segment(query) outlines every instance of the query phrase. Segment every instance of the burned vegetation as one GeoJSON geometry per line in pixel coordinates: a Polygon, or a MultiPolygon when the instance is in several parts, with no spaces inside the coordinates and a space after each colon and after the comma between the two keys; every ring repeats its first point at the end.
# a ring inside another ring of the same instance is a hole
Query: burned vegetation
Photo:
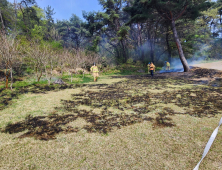
{"type": "Polygon", "coordinates": [[[173,115],[180,114],[198,117],[212,117],[222,112],[222,91],[221,87],[215,87],[208,83],[208,86],[198,86],[196,81],[192,80],[200,75],[202,71],[197,71],[193,70],[192,74],[184,73],[180,73],[174,77],[174,73],[164,74],[158,74],[152,79],[148,76],[129,76],[127,80],[110,85],[105,84],[83,85],[81,94],[72,94],[72,100],[61,100],[62,106],[55,108],[56,112],[47,116],[41,116],[33,117],[30,115],[23,121],[12,124],[9,124],[1,131],[5,133],[18,133],[26,130],[28,131],[18,138],[31,137],[35,137],[36,139],[45,140],[55,139],[57,133],[75,133],[83,129],[90,133],[108,133],[123,127],[146,121],[152,122],[152,128],[169,127],[173,127],[177,125],[173,122],[173,115]],[[68,125],[71,122],[75,122],[79,117],[88,123],[82,127],[68,125]],[[64,114],[58,114],[61,109],[64,114]]]}
{"type": "Polygon", "coordinates": [[[0,88],[0,110],[2,110],[6,108],[6,107],[12,103],[12,99],[17,99],[19,95],[28,93],[43,94],[47,93],[49,91],[57,91],[65,89],[77,88],[85,86],[84,84],[66,85],[48,85],[36,84],[32,84],[34,85],[25,86],[27,87],[22,87],[18,89],[14,89],[13,92],[9,93],[7,91],[3,91],[4,89],[5,88],[0,88]]]}

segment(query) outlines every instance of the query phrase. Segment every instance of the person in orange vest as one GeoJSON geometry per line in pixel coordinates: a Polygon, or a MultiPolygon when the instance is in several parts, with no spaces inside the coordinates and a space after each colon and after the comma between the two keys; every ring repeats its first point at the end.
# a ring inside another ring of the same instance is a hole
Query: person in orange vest
{"type": "Polygon", "coordinates": [[[93,74],[94,80],[94,82],[98,80],[97,79],[99,76],[99,72],[98,68],[95,63],[94,64],[90,69],[90,70],[93,74]]]}
{"type": "Polygon", "coordinates": [[[153,76],[153,72],[155,72],[155,66],[151,61],[150,67],[150,71],[152,78],[153,76]]]}
{"type": "Polygon", "coordinates": [[[148,74],[150,70],[150,61],[147,66],[148,68],[148,74]]]}

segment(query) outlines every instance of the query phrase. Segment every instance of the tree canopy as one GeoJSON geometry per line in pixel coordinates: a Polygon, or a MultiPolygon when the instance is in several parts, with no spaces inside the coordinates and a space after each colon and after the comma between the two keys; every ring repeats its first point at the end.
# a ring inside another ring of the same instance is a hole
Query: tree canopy
{"type": "Polygon", "coordinates": [[[11,3],[6,0],[0,0],[0,29],[5,32],[5,35],[20,39],[23,44],[26,41],[35,41],[43,44],[48,43],[60,49],[73,48],[76,50],[80,50],[84,49],[86,53],[91,52],[96,53],[117,64],[125,63],[130,59],[134,61],[140,60],[144,64],[151,61],[159,65],[164,65],[165,60],[170,61],[177,58],[180,59],[185,71],[189,71],[189,67],[187,59],[200,57],[209,58],[221,58],[221,46],[222,5],[222,1],[213,2],[202,0],[102,0],[98,0],[102,10],[97,12],[94,11],[88,12],[83,11],[83,19],[76,15],[75,10],[68,20],[59,20],[55,21],[54,16],[56,12],[50,5],[44,9],[40,8],[35,0],[22,0],[18,3],[11,3]],[[203,46],[208,47],[202,51],[203,46]]]}

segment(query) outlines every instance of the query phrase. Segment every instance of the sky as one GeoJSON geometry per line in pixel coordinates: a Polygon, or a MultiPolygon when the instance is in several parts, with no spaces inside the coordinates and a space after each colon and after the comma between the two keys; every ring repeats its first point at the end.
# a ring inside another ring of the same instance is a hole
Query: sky
{"type": "MultiPolygon", "coordinates": [[[[58,20],[62,20],[64,19],[69,20],[72,14],[75,14],[83,20],[82,13],[83,10],[87,12],[94,11],[102,11],[102,7],[99,3],[98,0],[36,0],[36,1],[38,5],[39,6],[44,9],[45,8],[49,5],[50,6],[55,9],[53,11],[57,13],[53,16],[55,21],[58,19],[58,20]]],[[[8,0],[8,1],[13,3],[15,1],[13,0],[8,0]]],[[[17,4],[18,3],[22,0],[17,0],[17,4]]]]}

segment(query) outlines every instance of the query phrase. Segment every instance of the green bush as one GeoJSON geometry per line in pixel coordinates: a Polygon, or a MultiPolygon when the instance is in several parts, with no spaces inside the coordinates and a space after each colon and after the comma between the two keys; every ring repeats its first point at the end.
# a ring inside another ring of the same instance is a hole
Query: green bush
{"type": "Polygon", "coordinates": [[[102,59],[101,63],[102,67],[107,67],[108,65],[106,57],[102,57],[102,59]]]}
{"type": "Polygon", "coordinates": [[[133,60],[134,59],[130,58],[127,60],[127,64],[133,64],[133,60]]]}
{"type": "Polygon", "coordinates": [[[49,82],[46,80],[41,80],[38,82],[34,82],[31,84],[47,84],[49,82]]]}
{"type": "Polygon", "coordinates": [[[15,88],[24,87],[29,85],[33,83],[31,83],[23,81],[16,81],[13,85],[15,88]]]}
{"type": "Polygon", "coordinates": [[[61,42],[56,41],[52,41],[51,43],[50,41],[50,46],[51,44],[52,48],[57,49],[62,49],[63,47],[61,43],[61,42]]]}
{"type": "Polygon", "coordinates": [[[136,60],[136,66],[142,66],[144,64],[142,62],[138,60],[137,62],[136,60]]]}
{"type": "Polygon", "coordinates": [[[26,72],[27,73],[29,74],[34,72],[33,71],[30,67],[27,67],[26,72]]]}
{"type": "Polygon", "coordinates": [[[83,71],[82,70],[78,70],[78,74],[83,74],[83,71]]]}

